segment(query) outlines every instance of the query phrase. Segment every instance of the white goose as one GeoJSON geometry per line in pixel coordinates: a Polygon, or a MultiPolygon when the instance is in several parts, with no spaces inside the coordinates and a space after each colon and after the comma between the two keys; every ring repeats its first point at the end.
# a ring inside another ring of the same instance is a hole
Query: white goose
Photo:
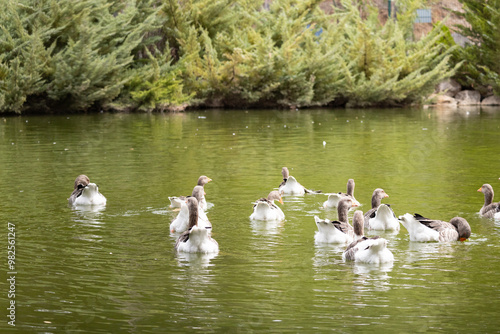
{"type": "Polygon", "coordinates": [[[408,230],[410,237],[410,241],[426,242],[429,241],[443,242],[458,241],[464,241],[470,237],[471,233],[471,229],[469,224],[464,218],[458,217],[454,217],[448,222],[437,220],[433,220],[425,218],[418,214],[412,215],[408,213],[399,217],[404,227],[408,230]]]}
{"type": "Polygon", "coordinates": [[[340,192],[338,193],[328,194],[328,200],[323,203],[323,207],[326,208],[334,208],[338,206],[338,202],[339,202],[341,198],[350,196],[353,202],[356,206],[360,206],[360,204],[354,197],[354,192],[355,184],[353,179],[349,179],[347,183],[347,192],[345,193],[340,192]]]}
{"type": "Polygon", "coordinates": [[[375,189],[372,195],[371,204],[371,209],[367,211],[364,215],[364,220],[365,228],[369,229],[370,228],[369,224],[370,218],[372,218],[379,207],[380,207],[382,198],[386,198],[390,196],[383,190],[384,189],[378,188],[376,189],[375,189]]]}
{"type": "Polygon", "coordinates": [[[398,219],[394,213],[390,205],[385,204],[381,204],[374,213],[370,216],[368,223],[368,228],[371,230],[379,230],[386,231],[384,230],[399,231],[400,229],[400,223],[398,219]]]}
{"type": "Polygon", "coordinates": [[[379,264],[393,262],[394,258],[393,254],[387,247],[387,240],[377,236],[372,238],[363,237],[351,243],[343,253],[342,257],[344,261],[352,261],[360,263],[379,264]]]}
{"type": "Polygon", "coordinates": [[[107,199],[99,192],[98,187],[95,183],[90,183],[89,178],[85,175],[79,175],[75,180],[74,186],[74,190],[68,199],[68,204],[75,206],[102,206],[106,205],[107,199]]]}
{"type": "MultiPolygon", "coordinates": [[[[168,197],[171,203],[170,207],[173,208],[180,208],[183,202],[184,203],[186,199],[186,196],[181,196],[177,197],[173,196],[174,197],[168,197]]],[[[204,175],[203,175],[199,177],[199,178],[196,186],[200,186],[204,187],[204,185],[212,181],[212,179],[204,175]]],[[[205,211],[207,208],[207,204],[205,198],[206,197],[203,197],[202,202],[199,203],[199,207],[200,205],[205,211]]]]}
{"type": "Polygon", "coordinates": [[[355,212],[353,219],[353,225],[357,239],[349,245],[343,253],[342,257],[344,261],[354,261],[360,263],[378,264],[381,263],[389,263],[394,261],[394,257],[391,251],[386,248],[387,242],[386,240],[377,236],[370,238],[364,237],[364,219],[362,211],[359,210],[355,212]]]}
{"type": "Polygon", "coordinates": [[[493,203],[494,193],[492,186],[489,184],[483,184],[481,188],[478,189],[478,192],[482,192],[484,195],[484,204],[479,213],[482,217],[500,219],[500,202],[493,203]]]}
{"type": "Polygon", "coordinates": [[[330,221],[326,219],[321,219],[317,216],[314,216],[315,222],[319,230],[315,232],[315,243],[349,243],[353,241],[355,237],[355,231],[348,221],[348,212],[351,207],[355,206],[349,197],[345,197],[340,200],[337,208],[338,214],[338,221],[330,221]]]}
{"type": "Polygon", "coordinates": [[[261,198],[255,202],[253,208],[253,212],[250,216],[250,220],[274,221],[278,220],[280,221],[285,219],[285,216],[283,212],[274,202],[276,200],[283,204],[283,201],[279,191],[274,190],[270,192],[267,198],[261,198]]]}
{"type": "Polygon", "coordinates": [[[210,233],[210,228],[207,228],[198,226],[198,201],[193,197],[189,197],[187,200],[187,205],[189,213],[189,229],[179,236],[176,242],[175,248],[177,252],[196,253],[215,253],[219,251],[219,247],[217,241],[211,238],[210,233]]]}
{"type": "Polygon", "coordinates": [[[307,189],[298,182],[293,176],[289,175],[289,171],[287,167],[283,167],[282,172],[283,180],[279,187],[279,192],[285,195],[302,195],[306,193],[319,193],[322,191],[316,191],[307,189]]]}
{"type": "MultiPolygon", "coordinates": [[[[170,227],[170,231],[173,233],[181,233],[186,231],[189,227],[189,212],[187,204],[187,199],[191,197],[187,197],[185,201],[181,205],[179,213],[175,219],[171,222],[170,227]]],[[[204,210],[197,204],[198,212],[198,226],[206,228],[211,228],[212,226],[204,210]]],[[[202,186],[196,186],[193,190],[192,197],[196,198],[198,202],[202,197],[204,191],[202,186]]]]}

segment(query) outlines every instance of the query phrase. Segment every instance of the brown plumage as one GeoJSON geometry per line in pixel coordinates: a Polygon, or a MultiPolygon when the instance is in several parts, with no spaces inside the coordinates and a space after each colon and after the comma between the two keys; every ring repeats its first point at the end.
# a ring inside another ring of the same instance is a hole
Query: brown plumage
{"type": "Polygon", "coordinates": [[[69,198],[68,199],[69,204],[71,205],[75,201],[78,196],[80,196],[83,191],[83,190],[90,182],[89,178],[85,175],[84,176],[83,174],[78,176],[75,180],[74,185],[74,189],[69,198]]]}
{"type": "Polygon", "coordinates": [[[338,216],[338,220],[331,222],[335,228],[342,232],[346,234],[353,234],[354,232],[353,226],[349,224],[348,219],[348,212],[354,205],[350,197],[345,197],[340,200],[337,208],[338,216]]]}
{"type": "Polygon", "coordinates": [[[182,233],[178,238],[176,242],[175,249],[177,249],[179,244],[182,242],[187,242],[189,239],[189,235],[191,230],[193,226],[197,225],[198,221],[198,202],[196,198],[194,197],[188,197],[186,200],[189,212],[189,221],[188,230],[182,233]]]}
{"type": "Polygon", "coordinates": [[[203,175],[199,177],[197,184],[197,186],[203,186],[213,180],[208,177],[204,175],[203,175]]]}
{"type": "Polygon", "coordinates": [[[440,241],[464,241],[470,237],[471,233],[471,229],[469,224],[464,218],[460,217],[455,217],[450,220],[450,222],[447,222],[439,220],[434,220],[426,218],[418,214],[414,214],[414,218],[427,227],[437,231],[440,235],[440,241]]]}

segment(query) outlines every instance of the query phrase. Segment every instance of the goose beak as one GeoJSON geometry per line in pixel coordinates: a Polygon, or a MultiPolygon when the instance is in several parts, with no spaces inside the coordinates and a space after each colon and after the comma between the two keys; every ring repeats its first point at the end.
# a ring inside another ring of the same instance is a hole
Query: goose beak
{"type": "Polygon", "coordinates": [[[360,205],[358,203],[354,203],[353,202],[352,207],[357,207],[360,205]]]}
{"type": "Polygon", "coordinates": [[[386,194],[385,193],[384,198],[388,198],[389,196],[390,195],[386,194]]]}
{"type": "Polygon", "coordinates": [[[208,178],[208,182],[211,182],[213,180],[210,178],[208,178]]]}
{"type": "Polygon", "coordinates": [[[459,239],[459,241],[463,242],[467,240],[467,239],[462,237],[462,238],[459,239]]]}
{"type": "Polygon", "coordinates": [[[283,200],[280,196],[279,202],[282,204],[284,204],[283,201],[283,200]]]}
{"type": "Polygon", "coordinates": [[[482,187],[481,187],[476,191],[481,192],[482,191],[482,187]]]}

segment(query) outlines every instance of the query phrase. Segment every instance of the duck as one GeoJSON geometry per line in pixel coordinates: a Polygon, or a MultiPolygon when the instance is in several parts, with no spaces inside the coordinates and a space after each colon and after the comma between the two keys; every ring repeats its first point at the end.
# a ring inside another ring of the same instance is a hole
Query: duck
{"type": "Polygon", "coordinates": [[[484,204],[482,208],[481,208],[479,212],[482,217],[500,219],[500,202],[493,203],[494,194],[493,187],[489,184],[483,184],[478,190],[478,192],[482,192],[484,195],[484,204]]]}
{"type": "MultiPolygon", "coordinates": [[[[181,208],[182,203],[184,203],[187,197],[188,196],[181,196],[175,197],[177,196],[171,196],[173,197],[168,197],[170,201],[170,207],[173,208],[181,208]]],[[[196,186],[203,186],[212,181],[212,179],[204,175],[201,175],[198,179],[196,186]]],[[[203,196],[203,199],[201,203],[198,204],[205,210],[207,209],[207,205],[206,200],[203,196]]]]}
{"type": "MultiPolygon", "coordinates": [[[[180,210],[176,218],[172,221],[170,225],[170,229],[171,233],[180,233],[184,232],[189,229],[189,210],[187,205],[187,201],[190,197],[194,197],[198,204],[204,193],[204,188],[201,186],[195,186],[192,195],[187,197],[185,201],[181,205],[180,210]]],[[[211,229],[212,225],[209,220],[204,210],[197,204],[198,212],[198,224],[200,227],[209,228],[211,229]]]]}
{"type": "Polygon", "coordinates": [[[220,250],[217,241],[211,237],[210,232],[211,228],[207,228],[199,225],[198,212],[199,212],[197,199],[194,197],[188,197],[186,201],[189,214],[189,226],[188,230],[182,233],[178,238],[175,245],[175,250],[178,252],[193,253],[216,253],[220,250]]]}
{"type": "Polygon", "coordinates": [[[355,232],[353,226],[350,225],[348,221],[348,212],[351,207],[356,206],[350,197],[345,197],[340,200],[337,208],[338,214],[338,220],[334,221],[330,221],[326,219],[321,219],[317,216],[314,216],[315,222],[319,230],[315,232],[315,243],[349,243],[353,241],[355,237],[355,232]]]}
{"type": "Polygon", "coordinates": [[[429,241],[443,242],[458,241],[464,241],[470,237],[471,233],[471,229],[469,224],[463,217],[454,217],[448,222],[437,220],[432,220],[417,214],[412,215],[407,213],[404,215],[399,217],[403,226],[408,230],[410,237],[410,241],[426,242],[429,241]]]}
{"type": "Polygon", "coordinates": [[[333,208],[337,207],[338,203],[341,198],[349,196],[352,200],[355,205],[360,206],[360,204],[354,197],[354,191],[355,183],[353,179],[349,179],[347,183],[347,192],[345,193],[340,192],[338,193],[328,194],[328,199],[323,204],[323,208],[333,208]]]}
{"type": "Polygon", "coordinates": [[[99,191],[97,184],[91,183],[87,176],[82,174],[78,176],[75,180],[74,185],[74,189],[68,200],[69,205],[76,206],[89,206],[93,205],[98,206],[102,206],[106,205],[107,200],[99,191]]]}
{"type": "Polygon", "coordinates": [[[288,195],[302,195],[306,193],[321,193],[321,191],[317,191],[308,189],[301,185],[293,176],[289,175],[289,171],[287,167],[283,167],[282,172],[283,180],[278,189],[281,194],[288,195]]]}
{"type": "Polygon", "coordinates": [[[384,263],[389,263],[394,261],[394,255],[387,247],[387,240],[378,236],[368,238],[368,237],[363,236],[350,244],[342,254],[342,259],[345,261],[353,261],[357,263],[379,264],[384,263]]]}
{"type": "Polygon", "coordinates": [[[254,202],[253,212],[250,216],[250,220],[274,221],[278,220],[279,221],[284,220],[285,216],[283,212],[274,202],[276,200],[283,204],[281,193],[275,190],[270,192],[266,198],[262,198],[254,202]]]}
{"type": "Polygon", "coordinates": [[[377,210],[381,204],[381,200],[390,196],[383,190],[384,189],[378,188],[376,189],[375,189],[372,195],[371,204],[371,209],[367,211],[364,215],[364,220],[365,228],[369,229],[370,220],[377,210]]]}
{"type": "Polygon", "coordinates": [[[400,231],[400,223],[389,204],[381,204],[377,209],[370,217],[368,223],[368,227],[370,230],[395,231],[400,231]]]}

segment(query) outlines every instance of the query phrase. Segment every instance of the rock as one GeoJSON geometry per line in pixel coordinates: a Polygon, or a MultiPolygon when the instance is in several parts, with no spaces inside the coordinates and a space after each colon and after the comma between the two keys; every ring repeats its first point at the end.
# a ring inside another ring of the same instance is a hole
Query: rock
{"type": "Polygon", "coordinates": [[[455,95],[455,98],[460,106],[469,105],[476,105],[480,104],[481,96],[479,92],[478,91],[468,90],[463,90],[465,91],[461,91],[455,95]]]}
{"type": "Polygon", "coordinates": [[[434,106],[442,106],[455,107],[457,106],[457,102],[455,98],[445,95],[431,94],[433,95],[429,96],[430,104],[434,106]]]}
{"type": "Polygon", "coordinates": [[[452,79],[448,79],[444,81],[443,81],[437,85],[435,90],[437,94],[442,92],[446,95],[453,97],[459,92],[462,90],[461,85],[456,81],[452,79]]]}
{"type": "Polygon", "coordinates": [[[481,103],[481,105],[500,105],[500,96],[496,96],[495,95],[485,98],[481,103]]]}
{"type": "Polygon", "coordinates": [[[464,47],[468,44],[473,44],[470,40],[470,39],[458,33],[454,32],[450,34],[453,38],[455,43],[462,47],[464,47]]]}

